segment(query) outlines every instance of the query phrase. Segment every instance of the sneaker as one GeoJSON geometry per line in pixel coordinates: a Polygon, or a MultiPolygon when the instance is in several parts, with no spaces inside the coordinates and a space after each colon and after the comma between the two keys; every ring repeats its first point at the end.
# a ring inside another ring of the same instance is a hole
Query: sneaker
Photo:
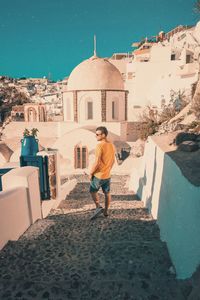
{"type": "Polygon", "coordinates": [[[109,216],[108,212],[104,212],[103,211],[104,217],[108,217],[109,216]]]}
{"type": "Polygon", "coordinates": [[[97,207],[93,215],[90,219],[93,220],[94,219],[103,212],[103,208],[102,207],[98,207],[98,209],[97,207]]]}

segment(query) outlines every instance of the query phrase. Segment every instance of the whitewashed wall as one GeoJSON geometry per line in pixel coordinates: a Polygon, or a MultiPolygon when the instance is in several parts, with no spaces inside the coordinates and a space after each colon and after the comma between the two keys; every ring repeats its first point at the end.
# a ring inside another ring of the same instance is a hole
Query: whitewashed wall
{"type": "Polygon", "coordinates": [[[67,92],[63,93],[63,109],[64,121],[72,121],[73,123],[74,119],[74,110],[73,103],[74,105],[73,96],[73,92],[67,92]]]}
{"type": "Polygon", "coordinates": [[[113,121],[124,121],[125,119],[125,92],[115,91],[106,91],[106,119],[108,122],[113,121]],[[116,103],[117,107],[116,107],[118,118],[115,120],[112,119],[112,101],[116,101],[116,103]]]}
{"type": "Polygon", "coordinates": [[[200,187],[195,186],[184,177],[176,163],[150,138],[145,147],[144,161],[139,171],[133,170],[131,175],[130,188],[135,190],[139,195],[141,199],[157,221],[160,229],[161,239],[167,243],[169,253],[176,270],[178,278],[183,279],[188,278],[193,274],[200,263],[200,187]]]}
{"type": "Polygon", "coordinates": [[[83,124],[88,124],[96,122],[101,122],[101,91],[81,91],[77,93],[78,117],[78,122],[82,123],[83,124]],[[93,103],[93,119],[88,120],[87,115],[87,101],[92,101],[93,103]]]}
{"type": "Polygon", "coordinates": [[[14,169],[2,176],[2,182],[3,190],[0,194],[0,250],[4,247],[9,240],[17,240],[28,228],[32,224],[37,220],[42,218],[42,214],[40,197],[40,193],[38,175],[38,169],[35,167],[24,167],[14,169]]]}

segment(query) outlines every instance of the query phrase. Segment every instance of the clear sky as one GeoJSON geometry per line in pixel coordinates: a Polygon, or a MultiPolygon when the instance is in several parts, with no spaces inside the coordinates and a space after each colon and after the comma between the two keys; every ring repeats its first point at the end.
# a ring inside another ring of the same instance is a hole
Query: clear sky
{"type": "Polygon", "coordinates": [[[162,29],[166,32],[179,25],[193,25],[198,21],[199,17],[193,10],[195,0],[84,0],[0,0],[0,75],[5,75],[18,78],[23,76],[28,77],[41,77],[50,75],[51,79],[58,80],[68,76],[75,66],[85,59],[93,55],[93,37],[95,33],[97,37],[97,54],[102,57],[109,57],[115,52],[127,52],[132,50],[131,45],[133,41],[140,41],[143,37],[155,35],[162,29]]]}

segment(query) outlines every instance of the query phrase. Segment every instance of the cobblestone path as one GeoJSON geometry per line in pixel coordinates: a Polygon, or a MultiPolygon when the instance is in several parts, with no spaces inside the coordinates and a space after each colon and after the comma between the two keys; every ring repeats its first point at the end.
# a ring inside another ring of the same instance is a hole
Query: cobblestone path
{"type": "Polygon", "coordinates": [[[9,242],[0,253],[0,299],[50,299],[101,300],[126,300],[130,299],[139,300],[179,300],[184,298],[179,287],[179,283],[169,271],[171,264],[165,243],[161,242],[159,238],[159,230],[155,222],[134,195],[129,193],[125,187],[127,176],[113,176],[112,187],[113,200],[111,206],[110,215],[107,219],[102,215],[90,222],[90,218],[94,210],[94,205],[90,199],[88,192],[89,182],[81,175],[75,188],[66,199],[62,201],[58,209],[52,211],[48,217],[35,223],[17,242],[9,242]]]}

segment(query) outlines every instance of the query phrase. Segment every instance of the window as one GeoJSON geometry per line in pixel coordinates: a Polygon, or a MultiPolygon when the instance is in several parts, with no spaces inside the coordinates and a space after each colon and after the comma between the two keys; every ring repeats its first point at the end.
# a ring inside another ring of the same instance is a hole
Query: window
{"type": "Polygon", "coordinates": [[[117,100],[113,100],[115,101],[112,101],[112,118],[113,120],[117,120],[118,118],[118,114],[117,105],[118,101],[117,100]]]}
{"type": "Polygon", "coordinates": [[[191,56],[192,55],[188,54],[186,56],[186,64],[191,63],[191,56]]]}
{"type": "Polygon", "coordinates": [[[74,165],[75,169],[78,168],[79,168],[83,169],[88,167],[88,150],[86,146],[75,146],[74,151],[74,165]]]}
{"type": "Polygon", "coordinates": [[[112,101],[112,119],[115,119],[115,103],[116,102],[112,101]]]}
{"type": "Polygon", "coordinates": [[[87,103],[87,119],[89,120],[93,119],[93,102],[89,101],[87,103]]]}
{"type": "Polygon", "coordinates": [[[83,147],[82,150],[82,168],[86,168],[87,162],[87,151],[86,147],[83,147]]]}
{"type": "Polygon", "coordinates": [[[76,168],[81,168],[81,148],[78,147],[76,150],[77,150],[77,163],[76,168]]]}
{"type": "Polygon", "coordinates": [[[171,59],[172,61],[175,60],[175,54],[171,54],[171,59]]]}

